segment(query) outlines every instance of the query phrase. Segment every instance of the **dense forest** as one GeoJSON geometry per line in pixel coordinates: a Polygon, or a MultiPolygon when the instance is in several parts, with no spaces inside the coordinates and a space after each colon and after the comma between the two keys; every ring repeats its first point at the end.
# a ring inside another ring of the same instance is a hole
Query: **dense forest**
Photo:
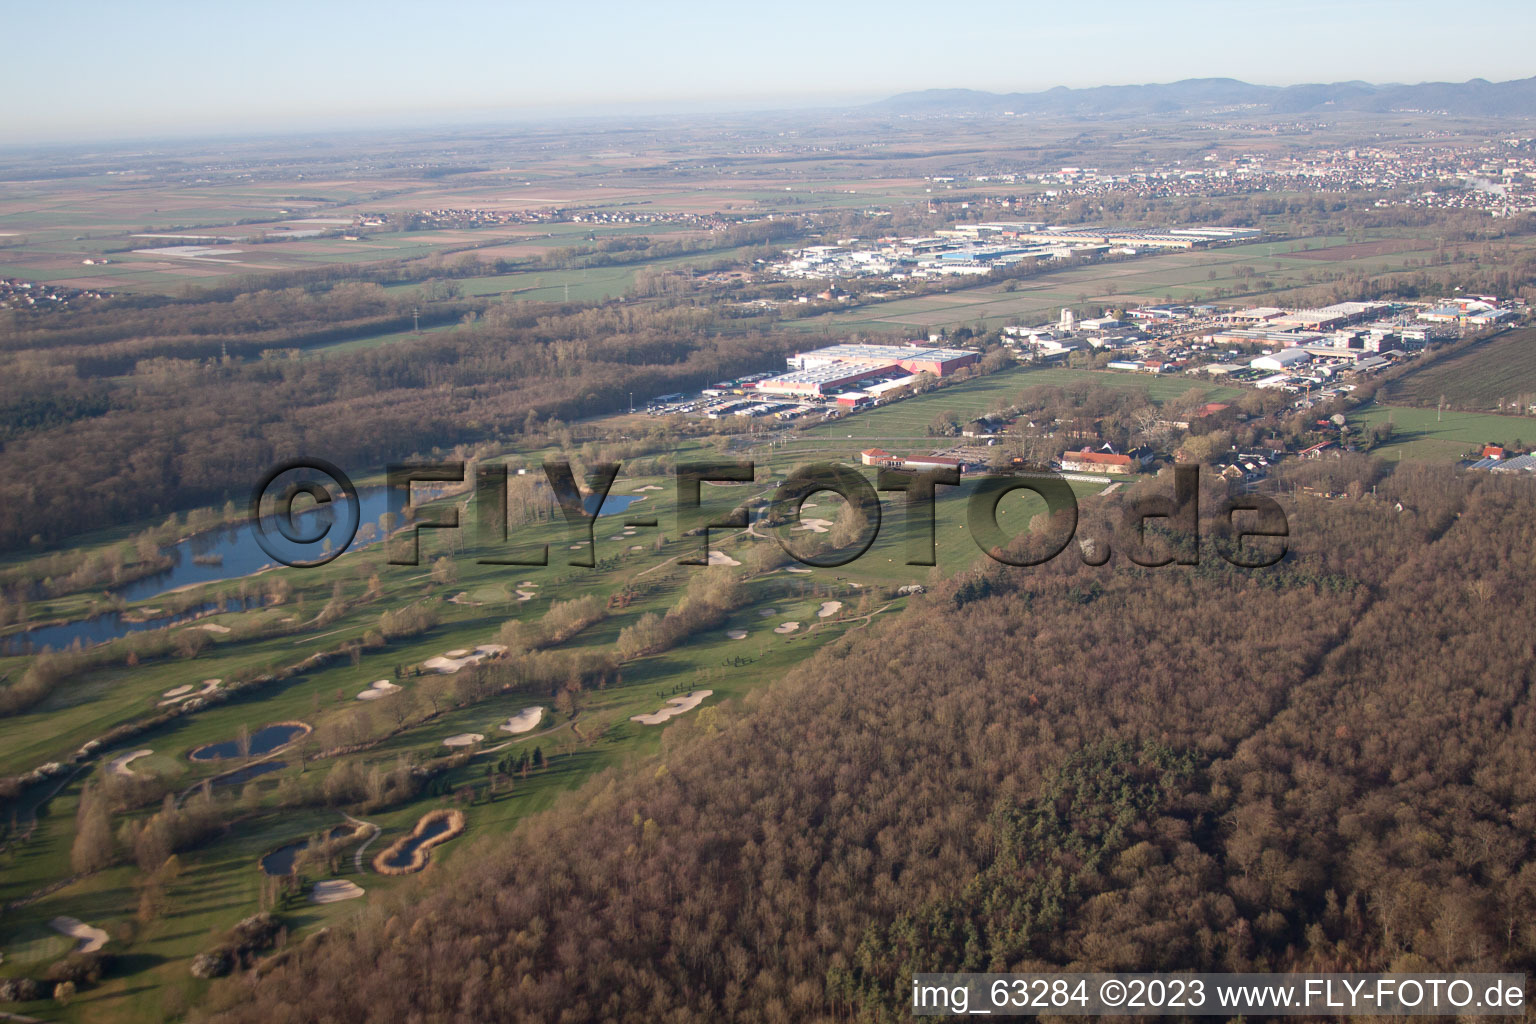
{"type": "Polygon", "coordinates": [[[1066,556],[1032,570],[993,565],[938,583],[899,619],[851,633],[743,705],[668,727],[659,759],[600,777],[575,799],[395,900],[368,906],[356,926],[283,951],[261,971],[221,981],[202,1012],[224,1022],[367,1021],[386,1005],[399,1020],[762,1022],[906,1019],[907,974],[916,970],[1123,969],[1237,971],[1531,970],[1536,964],[1536,873],[1529,856],[1536,811],[1532,679],[1536,534],[1528,482],[1354,459],[1295,469],[1352,497],[1292,499],[1288,557],[1268,570],[1238,570],[1214,554],[1221,532],[1208,522],[1200,566],[1141,570],[1119,557],[1098,568],[1066,556]]]}
{"type": "Polygon", "coordinates": [[[0,550],[59,541],[82,531],[162,515],[191,505],[243,501],[265,468],[300,455],[324,457],[345,467],[362,468],[435,448],[518,436],[532,423],[617,411],[629,400],[777,366],[793,347],[824,343],[803,334],[716,331],[716,313],[684,303],[570,308],[510,301],[461,310],[468,322],[458,328],[384,345],[299,357],[299,351],[317,344],[411,328],[411,306],[374,284],[348,284],[317,293],[294,289],[244,294],[235,299],[78,314],[43,327],[0,334],[9,372],[0,384],[0,438],[9,472],[0,487],[0,550]]]}

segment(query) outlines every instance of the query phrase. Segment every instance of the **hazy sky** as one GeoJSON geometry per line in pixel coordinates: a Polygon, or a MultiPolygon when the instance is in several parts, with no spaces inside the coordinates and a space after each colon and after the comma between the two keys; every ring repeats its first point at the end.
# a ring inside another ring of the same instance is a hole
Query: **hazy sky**
{"type": "Polygon", "coordinates": [[[965,87],[1002,91],[1227,76],[1267,84],[1358,79],[1376,82],[1499,80],[1535,75],[1536,3],[1505,0],[1459,5],[1413,0],[1272,3],[1267,0],[1156,0],[903,2],[601,2],[584,4],[493,2],[422,4],[269,0],[255,4],[59,0],[4,6],[5,52],[0,61],[0,142],[102,137],[471,120],[558,111],[719,109],[839,104],[929,87],[965,87]]]}

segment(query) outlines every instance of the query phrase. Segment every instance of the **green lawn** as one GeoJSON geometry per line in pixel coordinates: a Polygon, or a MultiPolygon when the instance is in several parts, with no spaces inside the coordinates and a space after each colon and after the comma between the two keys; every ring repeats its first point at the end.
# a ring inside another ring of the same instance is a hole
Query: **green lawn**
{"type": "Polygon", "coordinates": [[[1373,454],[1394,461],[1408,459],[1429,461],[1454,462],[1470,453],[1473,447],[1487,443],[1514,444],[1518,441],[1528,444],[1536,440],[1536,422],[1528,418],[1408,407],[1372,405],[1349,416],[1353,425],[1369,429],[1381,423],[1391,422],[1395,433],[1392,441],[1375,449],[1373,454]]]}

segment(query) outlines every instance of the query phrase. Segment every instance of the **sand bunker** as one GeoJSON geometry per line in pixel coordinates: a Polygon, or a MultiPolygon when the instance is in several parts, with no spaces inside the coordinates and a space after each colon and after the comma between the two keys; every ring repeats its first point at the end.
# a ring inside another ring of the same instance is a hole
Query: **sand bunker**
{"type": "Polygon", "coordinates": [[[472,651],[465,649],[450,650],[443,655],[430,658],[422,663],[422,668],[444,674],[456,673],[466,666],[477,664],[493,656],[505,652],[506,646],[497,644],[484,644],[478,646],[472,651]]]}
{"type": "Polygon", "coordinates": [[[448,602],[458,605],[473,607],[478,607],[482,603],[471,600],[470,596],[468,592],[459,592],[448,599],[448,602]]]}
{"type": "Polygon", "coordinates": [[[631,493],[637,493],[637,494],[650,491],[661,491],[663,488],[657,485],[646,485],[637,488],[631,493]]]}
{"type": "Polygon", "coordinates": [[[740,561],[730,557],[722,551],[712,550],[709,554],[708,565],[739,566],[740,561]]]}
{"type": "Polygon", "coordinates": [[[632,716],[630,720],[647,725],[658,725],[677,715],[693,710],[705,699],[713,694],[713,690],[696,690],[682,697],[670,699],[662,709],[652,713],[632,716]]]}
{"type": "Polygon", "coordinates": [[[515,593],[519,602],[525,602],[530,600],[537,595],[534,591],[526,589],[517,589],[515,593]]]}
{"type": "Polygon", "coordinates": [[[818,518],[803,518],[793,529],[821,533],[827,533],[833,524],[832,521],[818,518]]]}
{"type": "Polygon", "coordinates": [[[66,916],[52,918],[48,923],[51,929],[80,941],[74,952],[79,953],[91,953],[100,950],[109,939],[108,933],[102,929],[89,926],[77,919],[66,916]]]}
{"type": "Polygon", "coordinates": [[[641,545],[634,545],[629,548],[630,551],[643,551],[645,546],[641,545]]]}
{"type": "Polygon", "coordinates": [[[194,694],[191,693],[192,685],[179,686],[167,691],[164,695],[166,699],[158,701],[159,707],[177,703],[197,697],[204,697],[215,691],[222,683],[222,679],[215,678],[203,680],[201,689],[194,694]]]}
{"type": "Polygon", "coordinates": [[[131,777],[136,774],[127,767],[132,761],[154,753],[149,749],[142,749],[121,755],[108,762],[107,769],[110,773],[124,777],[131,777]]]}
{"type": "Polygon", "coordinates": [[[500,726],[500,730],[514,735],[529,732],[537,726],[543,717],[544,708],[535,706],[523,710],[517,715],[510,718],[500,726]]]}
{"type": "Polygon", "coordinates": [[[356,695],[356,699],[366,701],[378,700],[398,691],[402,688],[391,681],[382,679],[372,683],[370,687],[356,695]]]}
{"type": "Polygon", "coordinates": [[[821,618],[826,618],[835,614],[841,609],[843,605],[841,601],[825,601],[821,605],[817,615],[821,618]]]}
{"type": "Polygon", "coordinates": [[[463,832],[466,826],[466,817],[457,809],[438,809],[430,812],[421,818],[411,833],[398,839],[374,858],[373,867],[380,874],[399,875],[423,869],[427,862],[430,848],[463,832]]]}
{"type": "Polygon", "coordinates": [[[774,632],[780,634],[787,634],[795,632],[800,628],[800,623],[793,621],[787,621],[774,628],[774,632]]]}
{"type": "Polygon", "coordinates": [[[477,733],[461,733],[447,738],[443,741],[443,745],[456,748],[468,746],[483,741],[485,737],[481,734],[477,733]]]}
{"type": "Polygon", "coordinates": [[[328,904],[358,898],[365,894],[365,890],[349,880],[334,879],[316,882],[313,886],[309,902],[316,904],[328,904]]]}
{"type": "Polygon", "coordinates": [[[748,631],[744,629],[731,629],[726,634],[730,639],[737,640],[742,640],[748,638],[748,631]]]}
{"type": "Polygon", "coordinates": [[[784,570],[789,573],[798,574],[810,574],[813,570],[806,568],[788,567],[784,570]]]}
{"type": "Polygon", "coordinates": [[[206,623],[197,627],[206,631],[218,634],[226,634],[231,632],[231,628],[222,624],[212,623],[206,623]]]}

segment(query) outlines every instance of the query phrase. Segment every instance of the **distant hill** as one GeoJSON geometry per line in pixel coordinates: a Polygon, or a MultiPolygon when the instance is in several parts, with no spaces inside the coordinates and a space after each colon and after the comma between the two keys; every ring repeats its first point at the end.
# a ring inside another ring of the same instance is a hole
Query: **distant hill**
{"type": "Polygon", "coordinates": [[[1255,85],[1228,78],[1189,79],[1173,83],[1072,89],[1060,87],[1034,93],[995,93],[963,89],[934,89],[900,94],[872,105],[876,109],[902,114],[1004,113],[1108,117],[1156,114],[1209,114],[1236,107],[1276,114],[1300,114],[1344,110],[1373,112],[1414,111],[1437,112],[1466,116],[1536,117],[1536,77],[1497,83],[1476,79],[1462,83],[1440,83],[1375,85],[1359,81],[1279,87],[1255,85]]]}

